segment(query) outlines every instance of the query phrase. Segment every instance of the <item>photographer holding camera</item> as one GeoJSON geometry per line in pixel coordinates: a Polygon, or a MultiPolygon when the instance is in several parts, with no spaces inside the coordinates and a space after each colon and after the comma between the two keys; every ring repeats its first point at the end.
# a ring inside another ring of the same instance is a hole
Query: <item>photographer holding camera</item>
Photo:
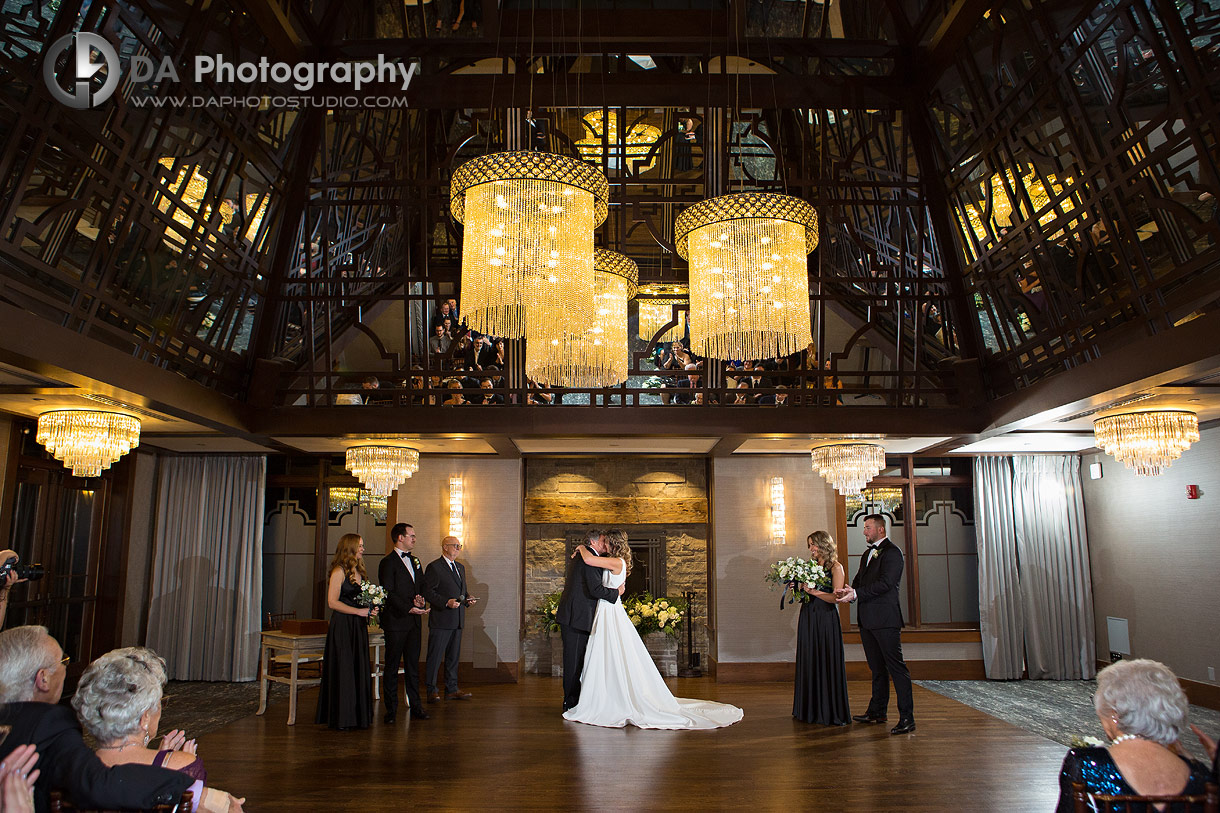
{"type": "Polygon", "coordinates": [[[21,577],[17,563],[20,559],[14,550],[1,550],[0,555],[0,629],[3,628],[7,609],[10,590],[15,583],[27,581],[27,578],[21,577]]]}

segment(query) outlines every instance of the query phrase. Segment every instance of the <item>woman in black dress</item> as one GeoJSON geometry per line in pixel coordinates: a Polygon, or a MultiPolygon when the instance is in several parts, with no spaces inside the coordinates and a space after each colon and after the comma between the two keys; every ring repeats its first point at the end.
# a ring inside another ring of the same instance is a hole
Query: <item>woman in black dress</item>
{"type": "Polygon", "coordinates": [[[368,727],[372,717],[372,683],[367,626],[368,618],[375,610],[359,605],[360,585],[367,576],[362,558],[364,550],[362,537],[355,534],[345,534],[340,540],[328,574],[328,605],[332,611],[325,648],[316,720],[320,724],[343,730],[368,727]]]}
{"type": "Polygon", "coordinates": [[[807,538],[812,557],[825,568],[831,579],[830,591],[821,591],[809,583],[798,586],[811,597],[801,608],[798,630],[793,716],[804,722],[825,725],[848,725],[850,719],[841,628],[834,592],[845,585],[844,567],[838,562],[835,542],[826,531],[816,531],[807,538]]]}

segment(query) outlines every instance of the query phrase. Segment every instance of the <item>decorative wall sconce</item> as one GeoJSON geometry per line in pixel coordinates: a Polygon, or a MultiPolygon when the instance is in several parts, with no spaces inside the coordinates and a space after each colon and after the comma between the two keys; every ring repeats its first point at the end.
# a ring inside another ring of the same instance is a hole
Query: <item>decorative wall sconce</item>
{"type": "Polygon", "coordinates": [[[782,477],[777,476],[770,478],[771,522],[771,545],[784,545],[786,541],[786,509],[784,493],[784,482],[782,477]]]}
{"type": "Polygon", "coordinates": [[[449,480],[449,522],[448,535],[460,540],[464,540],[463,499],[463,479],[459,476],[451,476],[449,480]]]}

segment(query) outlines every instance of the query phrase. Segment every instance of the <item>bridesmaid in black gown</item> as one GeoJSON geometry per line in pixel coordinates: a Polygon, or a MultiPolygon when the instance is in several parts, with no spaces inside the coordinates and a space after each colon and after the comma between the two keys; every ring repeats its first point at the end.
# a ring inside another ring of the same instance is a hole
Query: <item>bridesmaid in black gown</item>
{"type": "Polygon", "coordinates": [[[812,598],[801,607],[798,628],[793,716],[804,722],[825,725],[848,725],[851,717],[848,697],[841,627],[834,592],[845,585],[845,570],[838,561],[835,543],[826,531],[816,531],[807,538],[811,555],[830,573],[832,583],[829,592],[820,591],[808,584],[799,585],[812,598]]]}
{"type": "Polygon", "coordinates": [[[316,718],[316,723],[343,730],[369,727],[372,716],[372,684],[367,625],[372,609],[358,605],[361,582],[367,577],[362,557],[364,550],[362,537],[355,534],[346,534],[340,540],[328,574],[328,605],[332,611],[325,648],[316,718]]]}

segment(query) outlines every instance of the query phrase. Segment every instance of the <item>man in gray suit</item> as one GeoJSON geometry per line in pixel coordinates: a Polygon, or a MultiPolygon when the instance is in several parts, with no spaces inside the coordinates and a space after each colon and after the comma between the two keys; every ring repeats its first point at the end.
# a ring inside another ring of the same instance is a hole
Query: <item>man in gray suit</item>
{"type": "Polygon", "coordinates": [[[440,700],[437,680],[441,661],[445,663],[446,700],[469,700],[472,694],[459,691],[457,673],[466,608],[476,603],[478,599],[468,596],[464,566],[454,558],[463,546],[460,540],[448,535],[442,542],[442,556],[427,565],[424,576],[424,595],[431,608],[426,664],[426,681],[429,703],[440,700]]]}

